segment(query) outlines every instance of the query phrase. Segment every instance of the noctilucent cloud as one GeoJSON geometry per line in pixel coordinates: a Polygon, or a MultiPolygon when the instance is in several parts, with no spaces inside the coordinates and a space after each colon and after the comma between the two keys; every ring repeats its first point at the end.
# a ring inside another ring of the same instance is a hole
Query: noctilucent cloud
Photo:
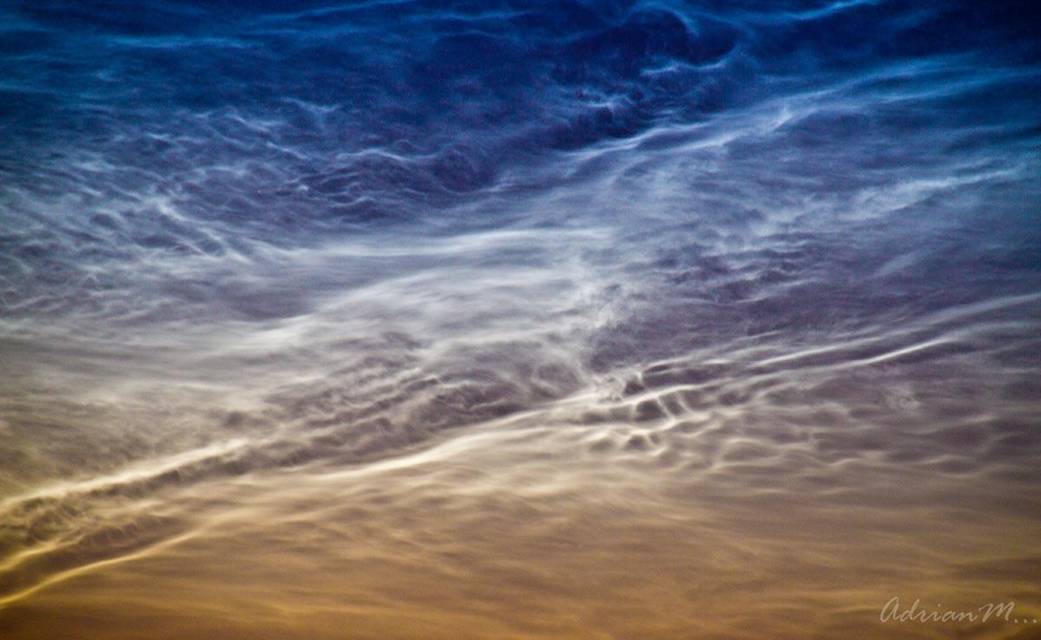
{"type": "Polygon", "coordinates": [[[1033,638],[1041,629],[1041,23],[1033,2],[905,2],[897,0],[418,1],[16,0],[0,6],[0,638],[358,639],[1033,638]],[[925,612],[965,612],[1014,601],[1013,614],[942,622],[896,616],[914,604],[925,612]]]}

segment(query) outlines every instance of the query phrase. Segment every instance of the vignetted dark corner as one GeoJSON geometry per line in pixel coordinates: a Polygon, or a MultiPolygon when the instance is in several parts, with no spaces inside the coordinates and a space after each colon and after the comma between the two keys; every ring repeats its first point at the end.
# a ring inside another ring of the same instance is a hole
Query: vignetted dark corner
{"type": "Polygon", "coordinates": [[[909,2],[897,0],[416,1],[14,0],[0,4],[0,639],[528,639],[1041,638],[1041,22],[1034,2],[909,2]],[[934,621],[885,616],[894,599],[935,611],[967,611],[1014,601],[1014,613],[982,620],[934,621]]]}

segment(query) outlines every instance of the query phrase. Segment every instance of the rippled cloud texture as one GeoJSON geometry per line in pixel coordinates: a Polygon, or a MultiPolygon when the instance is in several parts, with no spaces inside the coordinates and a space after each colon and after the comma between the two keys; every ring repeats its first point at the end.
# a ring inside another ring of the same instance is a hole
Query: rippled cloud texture
{"type": "Polygon", "coordinates": [[[878,612],[893,596],[960,610],[1011,599],[1024,616],[1041,618],[1041,155],[1041,22],[1031,2],[915,3],[894,1],[316,2],[75,2],[18,0],[0,7],[0,635],[6,638],[170,638],[951,638],[1035,638],[1041,627],[1005,621],[952,625],[881,623],[878,612]]]}

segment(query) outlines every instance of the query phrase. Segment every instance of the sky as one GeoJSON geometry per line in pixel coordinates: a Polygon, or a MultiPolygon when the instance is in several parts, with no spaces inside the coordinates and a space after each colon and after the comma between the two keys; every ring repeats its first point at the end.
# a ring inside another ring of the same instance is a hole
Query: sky
{"type": "Polygon", "coordinates": [[[93,1],[17,0],[0,7],[0,636],[132,638],[145,626],[158,638],[834,638],[1039,638],[1041,616],[1041,180],[1041,21],[1031,2],[740,1],[93,1]],[[1016,602],[1009,619],[943,624],[880,619],[891,598],[935,611],[975,611],[991,602],[1016,602]]]}

